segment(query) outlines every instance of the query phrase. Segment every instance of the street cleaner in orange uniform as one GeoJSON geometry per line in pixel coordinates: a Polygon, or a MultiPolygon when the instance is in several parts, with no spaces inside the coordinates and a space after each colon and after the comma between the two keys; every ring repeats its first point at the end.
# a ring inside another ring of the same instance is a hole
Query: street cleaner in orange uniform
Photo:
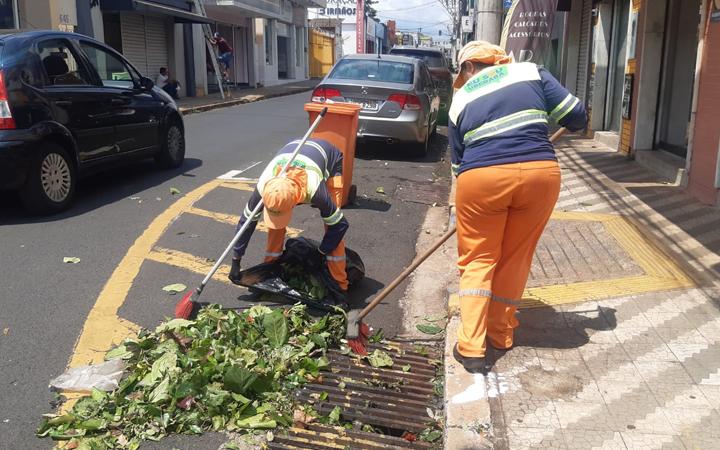
{"type": "Polygon", "coordinates": [[[449,114],[449,138],[452,150],[452,166],[457,179],[456,203],[458,246],[458,265],[461,275],[459,292],[461,320],[454,356],[470,372],[482,372],[488,368],[485,362],[486,343],[499,350],[509,350],[513,345],[513,331],[519,324],[515,315],[524,291],[536,245],[550,217],[559,195],[561,174],[553,146],[548,140],[549,122],[553,121],[574,132],[586,127],[587,117],[583,104],[563,87],[548,71],[531,63],[514,63],[502,48],[483,41],[471,41],[458,54],[459,74],[455,82],[456,89],[449,114]]]}
{"type": "Polygon", "coordinates": [[[325,226],[325,234],[316,254],[309,257],[306,263],[309,268],[318,269],[326,262],[330,273],[344,294],[348,289],[344,237],[349,225],[340,208],[342,196],[342,177],[343,155],[339,150],[326,141],[317,139],[308,139],[291,165],[285,176],[278,176],[300,141],[292,141],[282,148],[263,171],[238,223],[237,227],[238,231],[248,219],[252,222],[248,230],[235,245],[229,278],[234,284],[239,284],[242,258],[260,217],[260,213],[254,217],[249,217],[261,198],[263,202],[263,219],[268,232],[264,263],[272,262],[281,256],[283,251],[286,229],[291,220],[293,208],[301,204],[310,204],[318,208],[325,226]]]}

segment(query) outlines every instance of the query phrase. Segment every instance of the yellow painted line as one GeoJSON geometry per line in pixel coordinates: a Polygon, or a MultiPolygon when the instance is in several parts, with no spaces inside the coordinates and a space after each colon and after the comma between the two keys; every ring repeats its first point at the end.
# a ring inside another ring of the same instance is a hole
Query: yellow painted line
{"type": "Polygon", "coordinates": [[[232,189],[250,192],[253,192],[255,188],[255,183],[243,180],[233,181],[227,180],[223,180],[222,187],[232,189]]]}
{"type": "MultiPolygon", "coordinates": [[[[206,259],[187,253],[181,251],[155,247],[147,256],[147,260],[149,260],[188,270],[194,273],[206,275],[215,263],[206,259]]],[[[232,284],[228,278],[230,268],[227,264],[222,264],[211,279],[229,284],[232,284]]]]}
{"type": "Polygon", "coordinates": [[[593,213],[577,211],[564,211],[554,210],[551,216],[551,219],[560,220],[592,221],[604,222],[606,221],[618,219],[621,216],[607,214],[597,213],[593,213]]]}
{"type": "MultiPolygon", "coordinates": [[[[130,248],[118,265],[104,286],[88,315],[68,365],[70,368],[104,361],[105,353],[128,337],[137,334],[140,326],[118,317],[118,311],[126,299],[133,282],[139,273],[142,263],[151,252],[154,245],[174,220],[197,201],[220,184],[220,180],[213,180],[201,186],[180,198],[161,214],[155,218],[130,248]]],[[[64,403],[62,409],[67,410],[72,406],[73,401],[64,403]]]]}
{"type": "MultiPolygon", "coordinates": [[[[185,212],[187,213],[203,217],[209,218],[218,222],[224,223],[236,226],[239,220],[239,216],[235,215],[210,211],[195,207],[191,207],[185,212]]],[[[286,236],[293,238],[297,237],[303,232],[301,230],[290,227],[286,228],[286,236]]],[[[256,231],[264,232],[268,231],[267,227],[261,222],[256,227],[256,231]]]]}

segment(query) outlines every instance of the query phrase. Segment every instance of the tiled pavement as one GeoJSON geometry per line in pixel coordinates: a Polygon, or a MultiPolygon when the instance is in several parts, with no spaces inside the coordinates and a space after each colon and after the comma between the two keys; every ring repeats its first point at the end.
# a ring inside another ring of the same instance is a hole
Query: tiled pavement
{"type": "MultiPolygon", "coordinates": [[[[555,216],[539,244],[527,293],[540,292],[539,301],[528,302],[517,315],[521,325],[516,332],[515,347],[505,354],[493,351],[488,356],[495,366],[487,376],[466,374],[451,358],[446,358],[448,435],[447,449],[501,448],[616,449],[720,449],[720,286],[717,271],[720,266],[720,210],[696,203],[679,188],[666,183],[636,164],[585,139],[564,139],[557,147],[563,169],[563,187],[555,216]],[[671,274],[665,280],[649,275],[654,265],[667,264],[671,274]],[[632,226],[624,231],[610,230],[608,224],[618,216],[632,226]],[[549,286],[564,295],[546,295],[549,286]]],[[[454,317],[448,329],[448,350],[453,346],[458,319],[454,317]]]]}

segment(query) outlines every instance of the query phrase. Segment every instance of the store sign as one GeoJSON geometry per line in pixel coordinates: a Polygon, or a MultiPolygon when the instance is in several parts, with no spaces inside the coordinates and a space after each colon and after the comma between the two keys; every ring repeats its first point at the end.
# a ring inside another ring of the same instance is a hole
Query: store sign
{"type": "Polygon", "coordinates": [[[357,0],[356,9],[356,53],[360,54],[365,53],[365,23],[364,4],[364,0],[357,0]]]}
{"type": "Polygon", "coordinates": [[[626,74],[625,77],[623,89],[622,106],[622,115],[623,119],[627,120],[631,120],[632,97],[633,93],[634,75],[632,74],[626,74]]]}
{"type": "Polygon", "coordinates": [[[471,16],[462,16],[461,22],[462,32],[466,33],[470,33],[473,32],[473,21],[471,16]]]}
{"type": "Polygon", "coordinates": [[[516,62],[532,62],[541,65],[545,63],[551,40],[553,27],[558,0],[514,0],[505,20],[500,44],[516,62]]]}
{"type": "Polygon", "coordinates": [[[357,0],[327,0],[327,7],[318,9],[317,14],[321,17],[326,17],[330,18],[337,17],[341,17],[352,18],[356,16],[358,7],[357,6],[357,0]]]}

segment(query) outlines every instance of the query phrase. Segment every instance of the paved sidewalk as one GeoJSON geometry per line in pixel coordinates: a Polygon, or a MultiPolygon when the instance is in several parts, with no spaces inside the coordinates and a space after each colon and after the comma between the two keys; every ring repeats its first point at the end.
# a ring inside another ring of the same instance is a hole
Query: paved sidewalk
{"type": "MultiPolygon", "coordinates": [[[[591,140],[568,137],[556,145],[564,175],[561,196],[552,219],[539,244],[521,309],[514,348],[505,354],[490,352],[494,367],[487,376],[467,374],[451,357],[459,320],[455,312],[448,325],[446,348],[446,448],[455,450],[484,448],[635,449],[711,449],[720,448],[720,276],[720,209],[702,205],[665,180],[591,140]]],[[[456,310],[457,296],[451,296],[451,310],[456,310]]]]}
{"type": "Polygon", "coordinates": [[[267,87],[257,88],[233,88],[230,93],[223,99],[220,93],[216,93],[201,97],[189,97],[183,98],[177,101],[178,106],[183,115],[206,111],[219,108],[233,106],[246,103],[250,103],[267,99],[310,91],[318,84],[319,79],[312,79],[301,81],[267,87]]]}

